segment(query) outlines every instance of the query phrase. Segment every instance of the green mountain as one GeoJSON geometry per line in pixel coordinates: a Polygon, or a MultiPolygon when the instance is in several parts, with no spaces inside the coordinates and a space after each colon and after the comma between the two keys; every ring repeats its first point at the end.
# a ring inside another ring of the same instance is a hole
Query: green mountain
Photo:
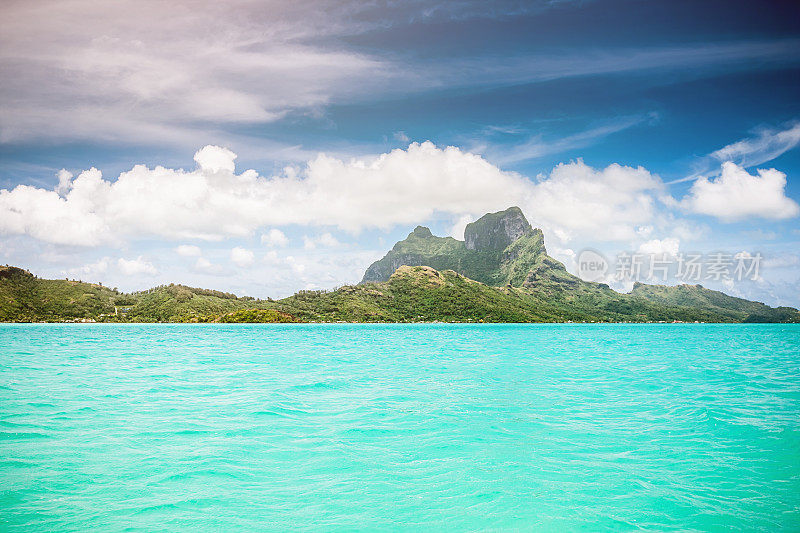
{"type": "Polygon", "coordinates": [[[361,283],[388,281],[393,272],[401,265],[416,266],[429,266],[438,270],[453,270],[471,279],[488,285],[499,286],[509,284],[519,287],[532,271],[540,269],[547,257],[542,230],[532,228],[518,207],[513,207],[503,211],[486,215],[465,227],[465,241],[459,241],[451,237],[436,237],[427,227],[418,226],[405,240],[398,242],[386,256],[374,263],[366,271],[361,283]]]}
{"type": "Polygon", "coordinates": [[[636,283],[630,294],[664,306],[679,306],[693,308],[704,309],[719,316],[728,316],[732,321],[751,322],[798,322],[798,310],[790,307],[784,307],[772,308],[764,304],[730,296],[721,292],[707,289],[699,285],[682,285],[674,286],[652,285],[636,283]]]}
{"type": "Polygon", "coordinates": [[[101,285],[67,280],[43,280],[18,267],[0,267],[0,321],[73,321],[77,320],[158,322],[284,322],[307,321],[388,322],[444,321],[453,322],[617,322],[621,321],[752,322],[800,322],[798,310],[786,307],[774,308],[694,285],[666,286],[636,284],[630,294],[618,293],[605,284],[586,282],[568,272],[563,264],[546,254],[542,232],[531,227],[519,208],[513,207],[502,212],[488,214],[467,226],[464,241],[434,236],[428,228],[418,227],[405,239],[397,243],[387,255],[368,268],[361,283],[331,291],[301,291],[285,300],[258,300],[217,291],[172,284],[126,295],[101,285]]]}
{"type": "Polygon", "coordinates": [[[541,230],[532,228],[518,207],[512,207],[504,211],[487,214],[465,227],[465,241],[433,236],[428,228],[418,227],[404,240],[397,243],[388,254],[367,269],[361,284],[388,281],[392,273],[400,266],[429,266],[439,270],[447,269],[490,286],[519,289],[529,305],[536,305],[565,320],[617,321],[624,320],[645,321],[664,320],[741,322],[745,321],[772,322],[798,321],[798,311],[792,308],[772,308],[762,303],[737,298],[698,286],[656,286],[637,283],[630,294],[622,294],[612,290],[605,284],[587,282],[569,273],[561,262],[547,255],[541,230]]]}
{"type": "Polygon", "coordinates": [[[355,286],[347,286],[332,292],[320,291],[305,291],[278,302],[279,308],[304,320],[318,321],[393,322],[438,321],[449,322],[607,322],[630,321],[738,322],[743,320],[746,314],[720,313],[697,307],[661,304],[642,297],[617,293],[606,286],[595,284],[580,285],[574,289],[560,293],[557,282],[549,284],[550,291],[533,291],[525,287],[504,286],[494,287],[472,280],[452,270],[439,271],[427,266],[401,266],[390,277],[388,281],[362,283],[355,286]]]}

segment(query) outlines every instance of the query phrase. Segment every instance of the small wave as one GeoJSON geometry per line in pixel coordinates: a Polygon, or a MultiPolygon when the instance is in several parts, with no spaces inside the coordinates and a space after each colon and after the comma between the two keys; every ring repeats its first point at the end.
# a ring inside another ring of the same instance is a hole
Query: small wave
{"type": "Polygon", "coordinates": [[[294,418],[308,414],[308,412],[303,410],[281,407],[274,407],[270,409],[257,411],[253,413],[253,416],[270,416],[279,417],[294,418]]]}
{"type": "Polygon", "coordinates": [[[151,505],[142,507],[134,511],[133,514],[138,515],[167,511],[180,510],[184,509],[202,507],[215,501],[215,500],[208,498],[198,498],[196,499],[187,499],[174,502],[151,505]]]}
{"type": "Polygon", "coordinates": [[[37,464],[29,462],[16,460],[0,460],[0,468],[28,468],[38,466],[37,464]]]}
{"type": "Polygon", "coordinates": [[[9,440],[28,440],[49,439],[53,436],[42,433],[34,432],[6,432],[0,431],[0,440],[4,441],[9,440]]]}
{"type": "Polygon", "coordinates": [[[195,470],[182,472],[169,475],[157,481],[156,483],[162,483],[177,482],[201,478],[218,478],[237,479],[240,477],[234,473],[225,471],[215,470],[195,470]]]}
{"type": "Polygon", "coordinates": [[[315,382],[313,383],[296,385],[292,387],[292,390],[333,390],[342,388],[347,385],[345,381],[324,381],[320,382],[315,382]]]}

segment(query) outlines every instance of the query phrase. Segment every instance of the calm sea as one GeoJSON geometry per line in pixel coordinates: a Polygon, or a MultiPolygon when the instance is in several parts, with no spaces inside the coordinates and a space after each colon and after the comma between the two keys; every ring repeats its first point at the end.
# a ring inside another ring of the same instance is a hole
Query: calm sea
{"type": "Polygon", "coordinates": [[[142,531],[373,530],[453,531],[466,530],[743,530],[782,531],[800,530],[800,327],[787,325],[0,325],[0,531],[142,531]]]}

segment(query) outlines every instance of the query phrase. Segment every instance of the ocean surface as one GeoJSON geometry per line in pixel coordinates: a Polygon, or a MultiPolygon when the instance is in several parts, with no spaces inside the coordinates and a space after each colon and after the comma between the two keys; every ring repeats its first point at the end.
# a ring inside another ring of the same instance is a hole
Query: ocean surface
{"type": "Polygon", "coordinates": [[[0,325],[0,531],[164,531],[363,530],[424,531],[719,530],[800,531],[800,326],[784,325],[52,325],[0,325]]]}

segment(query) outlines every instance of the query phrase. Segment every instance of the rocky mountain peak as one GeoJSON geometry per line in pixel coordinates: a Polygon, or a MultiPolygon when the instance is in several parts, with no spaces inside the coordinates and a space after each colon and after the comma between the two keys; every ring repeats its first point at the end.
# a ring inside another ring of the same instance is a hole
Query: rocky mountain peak
{"type": "Polygon", "coordinates": [[[424,226],[418,225],[409,236],[421,237],[423,238],[432,236],[432,232],[429,228],[424,226]]]}
{"type": "Polygon", "coordinates": [[[531,232],[532,228],[519,207],[514,206],[499,212],[486,214],[476,221],[467,225],[465,229],[465,244],[467,249],[484,251],[493,250],[498,251],[504,249],[521,237],[531,232]]]}

